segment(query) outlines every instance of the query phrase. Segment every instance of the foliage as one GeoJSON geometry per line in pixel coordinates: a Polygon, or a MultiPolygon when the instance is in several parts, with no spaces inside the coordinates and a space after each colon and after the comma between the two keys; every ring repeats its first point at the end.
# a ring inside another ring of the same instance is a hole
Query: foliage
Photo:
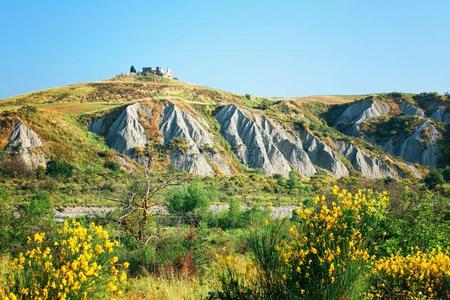
{"type": "Polygon", "coordinates": [[[209,204],[209,200],[208,193],[201,184],[194,182],[179,187],[173,188],[166,196],[166,203],[168,210],[170,213],[183,215],[196,212],[203,211],[207,208],[209,204]]]}
{"type": "Polygon", "coordinates": [[[104,168],[110,169],[110,170],[115,172],[119,170],[120,170],[120,165],[118,163],[111,161],[106,161],[104,165],[106,167],[104,168]]]}
{"type": "Polygon", "coordinates": [[[8,295],[6,299],[27,298],[35,299],[88,299],[95,295],[104,294],[106,289],[111,295],[121,295],[120,285],[128,278],[125,271],[129,263],[118,264],[118,256],[113,256],[115,250],[120,244],[116,241],[110,240],[108,232],[101,227],[92,223],[87,227],[74,220],[70,222],[65,222],[63,227],[54,239],[47,239],[45,233],[38,232],[28,238],[26,251],[20,253],[12,263],[8,281],[9,285],[4,293],[8,295]]]}
{"type": "Polygon", "coordinates": [[[450,247],[450,233],[448,229],[450,226],[450,198],[434,192],[426,190],[422,192],[407,192],[399,196],[399,199],[393,198],[388,209],[387,216],[376,229],[371,244],[377,247],[379,255],[392,255],[400,252],[405,255],[410,253],[411,248],[417,248],[423,251],[429,251],[433,248],[438,247],[450,247]]]}
{"type": "Polygon", "coordinates": [[[181,277],[175,274],[168,274],[170,275],[158,276],[144,276],[129,280],[129,287],[125,293],[124,298],[127,299],[145,299],[164,300],[168,299],[173,300],[192,300],[205,299],[210,288],[211,283],[207,280],[203,280],[203,278],[194,277],[184,278],[186,277],[181,277]]]}
{"type": "Polygon", "coordinates": [[[375,267],[371,281],[372,288],[369,293],[369,297],[396,299],[446,299],[450,292],[450,261],[449,250],[444,251],[438,248],[428,253],[420,251],[404,256],[398,254],[385,258],[381,258],[375,262],[375,267]]]}
{"type": "Polygon", "coordinates": [[[25,104],[20,107],[17,112],[21,115],[27,118],[28,118],[32,115],[37,113],[38,111],[37,107],[33,105],[31,105],[25,104]]]}
{"type": "Polygon", "coordinates": [[[65,162],[62,162],[54,160],[51,160],[47,162],[47,167],[46,172],[48,176],[64,179],[70,178],[73,174],[73,167],[69,164],[65,162]]]}
{"type": "Polygon", "coordinates": [[[228,210],[224,212],[220,212],[218,216],[218,225],[223,229],[237,228],[242,227],[243,219],[242,209],[238,200],[233,198],[230,202],[228,210]]]}
{"type": "Polygon", "coordinates": [[[447,183],[450,182],[450,166],[447,166],[447,167],[443,169],[442,174],[444,178],[444,179],[447,183]]]}
{"type": "MultiPolygon", "coordinates": [[[[341,190],[335,185],[332,192],[332,198],[328,200],[325,196],[315,198],[314,204],[310,207],[306,202],[304,207],[296,210],[287,234],[282,230],[283,226],[279,225],[269,225],[265,228],[259,228],[251,233],[248,240],[249,246],[252,252],[258,275],[258,280],[250,287],[253,295],[258,295],[258,299],[343,299],[358,299],[363,295],[366,279],[364,275],[368,269],[370,256],[367,242],[371,235],[373,230],[384,217],[384,211],[389,200],[385,193],[376,193],[370,190],[360,190],[353,195],[345,189],[341,190]]],[[[245,295],[248,285],[239,283],[231,270],[227,269],[221,276],[222,283],[218,295],[226,295],[230,294],[230,288],[234,289],[234,294],[238,293],[237,288],[242,287],[239,291],[245,295]]]]}
{"type": "Polygon", "coordinates": [[[38,167],[37,167],[35,171],[35,175],[37,179],[41,179],[45,178],[46,173],[46,169],[40,166],[38,167]]]}
{"type": "Polygon", "coordinates": [[[203,215],[202,220],[206,221],[209,227],[219,227],[224,230],[234,229],[241,228],[247,228],[252,225],[261,224],[265,220],[270,219],[270,214],[269,210],[265,209],[255,206],[249,209],[243,209],[240,204],[238,199],[233,198],[230,202],[230,205],[228,209],[217,212],[208,212],[203,215]]]}
{"type": "Polygon", "coordinates": [[[136,69],[134,65],[133,64],[130,68],[130,73],[137,73],[136,69]]]}
{"type": "Polygon", "coordinates": [[[126,248],[120,256],[130,263],[130,273],[134,275],[138,274],[145,275],[151,274],[166,275],[178,275],[187,277],[191,277],[199,273],[208,261],[209,252],[207,232],[204,227],[200,226],[201,227],[179,228],[168,229],[164,231],[154,233],[154,238],[149,240],[145,245],[141,246],[124,239],[123,244],[126,248]]]}
{"type": "Polygon", "coordinates": [[[298,176],[296,172],[294,171],[290,171],[289,176],[289,178],[287,182],[287,186],[290,191],[292,191],[299,187],[299,183],[298,176]]]}
{"type": "Polygon", "coordinates": [[[325,196],[314,198],[315,206],[295,210],[295,223],[288,229],[292,237],[276,246],[280,253],[281,262],[285,268],[286,283],[289,293],[300,295],[307,299],[341,299],[345,294],[346,298],[359,298],[361,292],[358,287],[363,279],[361,275],[367,267],[367,262],[370,257],[366,244],[371,232],[383,217],[383,212],[387,205],[388,197],[384,194],[375,193],[370,190],[360,190],[354,194],[334,186],[331,199],[327,200],[325,196]]]}
{"type": "Polygon", "coordinates": [[[425,177],[424,181],[428,188],[432,189],[441,184],[445,183],[444,177],[443,176],[441,172],[437,169],[434,168],[430,170],[429,174],[425,177]]]}
{"type": "Polygon", "coordinates": [[[5,189],[1,186],[0,187],[0,202],[1,202],[5,201],[7,197],[7,193],[5,189]]]}
{"type": "Polygon", "coordinates": [[[53,211],[50,201],[50,194],[47,192],[40,192],[33,196],[31,200],[27,203],[18,207],[18,217],[14,213],[14,208],[4,203],[0,204],[2,206],[0,212],[0,222],[2,230],[0,232],[2,243],[0,243],[0,252],[9,252],[16,253],[26,245],[27,237],[37,231],[45,231],[49,236],[52,232],[55,226],[53,211]]]}

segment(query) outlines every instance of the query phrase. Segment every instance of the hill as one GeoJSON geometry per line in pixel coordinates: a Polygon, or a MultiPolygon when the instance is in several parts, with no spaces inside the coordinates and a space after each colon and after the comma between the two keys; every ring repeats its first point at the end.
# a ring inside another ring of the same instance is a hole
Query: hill
{"type": "Polygon", "coordinates": [[[255,187],[261,190],[278,176],[287,177],[294,171],[307,182],[319,177],[332,181],[350,176],[371,179],[390,177],[396,179],[421,177],[428,166],[448,165],[445,156],[445,136],[450,116],[447,96],[433,94],[397,94],[354,96],[315,96],[292,99],[244,96],[155,76],[121,76],[110,80],[77,84],[39,91],[6,99],[0,102],[0,135],[2,182],[18,195],[25,195],[27,190],[40,189],[44,185],[57,189],[61,198],[56,202],[65,203],[82,202],[97,203],[100,193],[104,205],[110,195],[124,187],[128,175],[138,176],[149,162],[153,171],[164,174],[171,166],[193,176],[204,176],[201,180],[223,184],[240,176],[250,195],[255,187]],[[73,171],[73,177],[57,184],[49,177],[48,162],[65,165],[73,171]],[[38,181],[25,179],[42,176],[38,181]]]}

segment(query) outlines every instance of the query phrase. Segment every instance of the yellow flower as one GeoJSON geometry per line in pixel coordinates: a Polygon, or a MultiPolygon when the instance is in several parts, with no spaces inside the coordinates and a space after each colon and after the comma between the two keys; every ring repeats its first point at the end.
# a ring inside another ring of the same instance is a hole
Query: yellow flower
{"type": "Polygon", "coordinates": [[[35,233],[34,236],[34,241],[40,243],[42,243],[45,237],[45,233],[35,233]]]}
{"type": "Polygon", "coordinates": [[[95,251],[98,255],[99,254],[105,253],[104,252],[103,248],[99,245],[96,245],[95,247],[95,251]]]}

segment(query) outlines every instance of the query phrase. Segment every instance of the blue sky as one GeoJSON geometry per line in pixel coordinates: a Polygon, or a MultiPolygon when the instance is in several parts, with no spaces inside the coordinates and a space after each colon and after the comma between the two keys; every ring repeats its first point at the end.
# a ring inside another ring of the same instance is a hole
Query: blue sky
{"type": "Polygon", "coordinates": [[[409,92],[434,91],[443,92],[450,91],[450,0],[303,0],[282,1],[213,0],[107,1],[96,0],[82,1],[41,1],[0,0],[0,98],[60,85],[105,79],[128,70],[132,63],[137,67],[159,65],[172,67],[180,80],[236,92],[270,96],[297,96],[319,94],[360,94],[374,92],[402,91],[409,92]]]}

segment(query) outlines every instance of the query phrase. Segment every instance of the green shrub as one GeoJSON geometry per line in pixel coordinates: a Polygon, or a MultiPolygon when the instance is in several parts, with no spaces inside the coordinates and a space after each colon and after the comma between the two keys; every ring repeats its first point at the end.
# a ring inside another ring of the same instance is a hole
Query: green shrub
{"type": "Polygon", "coordinates": [[[0,187],[0,202],[1,202],[5,201],[7,197],[7,193],[5,189],[1,186],[0,187]]]}
{"type": "Polygon", "coordinates": [[[448,167],[444,168],[442,172],[444,179],[447,183],[450,182],[450,166],[446,166],[448,167]]]}
{"type": "Polygon", "coordinates": [[[49,235],[51,235],[56,225],[54,218],[54,213],[50,201],[50,194],[47,192],[40,192],[33,196],[31,200],[27,203],[18,207],[18,211],[16,212],[14,207],[4,204],[1,208],[0,212],[1,235],[3,243],[0,243],[0,252],[9,252],[16,253],[26,245],[26,237],[39,230],[45,232],[49,235]]]}
{"type": "Polygon", "coordinates": [[[290,171],[289,176],[289,178],[287,182],[287,186],[288,188],[291,192],[298,188],[299,184],[298,176],[296,172],[294,171],[290,171]]]}
{"type": "Polygon", "coordinates": [[[243,216],[241,207],[238,200],[233,198],[230,202],[230,206],[229,206],[228,210],[224,211],[218,213],[218,226],[224,229],[239,228],[244,226],[245,221],[243,220],[243,216]]]}
{"type": "Polygon", "coordinates": [[[49,237],[43,232],[37,232],[28,237],[26,246],[16,258],[11,262],[9,271],[6,277],[9,283],[7,288],[0,287],[0,294],[10,295],[8,299],[111,299],[122,295],[121,286],[127,279],[126,270],[129,263],[118,263],[118,258],[115,254],[115,249],[119,246],[119,242],[109,239],[109,233],[101,227],[92,223],[85,227],[78,221],[66,222],[54,237],[49,237]]]}
{"type": "Polygon", "coordinates": [[[37,167],[35,171],[35,175],[37,179],[41,179],[45,178],[46,173],[46,169],[42,167],[37,167]]]}
{"type": "Polygon", "coordinates": [[[208,193],[201,184],[194,182],[172,189],[166,196],[166,204],[167,208],[170,213],[180,215],[186,218],[186,220],[192,222],[197,223],[200,215],[205,212],[209,205],[209,200],[208,193]]]}
{"type": "Polygon", "coordinates": [[[46,171],[47,175],[52,176],[50,177],[60,178],[64,179],[69,178],[73,175],[73,168],[70,164],[53,160],[51,160],[47,162],[47,167],[46,171]]]}
{"type": "Polygon", "coordinates": [[[444,183],[445,183],[444,177],[443,176],[441,172],[438,169],[432,168],[429,173],[424,180],[425,184],[431,189],[435,188],[435,187],[444,183]]]}
{"type": "Polygon", "coordinates": [[[389,207],[387,216],[376,229],[372,244],[376,244],[379,248],[377,252],[381,255],[393,255],[399,252],[406,255],[410,253],[411,249],[419,249],[423,251],[428,251],[438,247],[445,249],[450,246],[450,213],[450,198],[431,191],[425,191],[420,193],[410,192],[406,193],[399,199],[393,198],[389,207]]]}
{"type": "Polygon", "coordinates": [[[153,233],[155,238],[149,240],[148,243],[141,248],[127,242],[122,243],[127,247],[120,255],[122,259],[130,262],[130,272],[134,275],[140,274],[147,275],[150,273],[157,274],[168,274],[191,275],[197,272],[204,267],[209,260],[207,232],[203,226],[187,228],[183,227],[173,228],[166,228],[166,230],[153,233]]]}
{"type": "Polygon", "coordinates": [[[120,165],[117,163],[112,161],[109,161],[105,162],[104,166],[112,171],[116,172],[116,171],[120,170],[120,165]]]}
{"type": "Polygon", "coordinates": [[[385,193],[376,193],[371,190],[361,190],[354,194],[334,186],[330,198],[317,196],[311,206],[304,206],[296,210],[288,230],[281,224],[270,224],[251,230],[248,240],[257,274],[253,280],[247,278],[246,283],[238,285],[244,288],[236,293],[236,280],[226,280],[231,277],[226,272],[233,272],[232,265],[221,276],[222,287],[216,295],[227,295],[227,291],[234,289],[235,294],[245,294],[246,289],[250,288],[255,299],[361,299],[367,286],[366,275],[370,265],[370,258],[368,242],[372,236],[372,232],[383,218],[388,199],[385,193]]]}

